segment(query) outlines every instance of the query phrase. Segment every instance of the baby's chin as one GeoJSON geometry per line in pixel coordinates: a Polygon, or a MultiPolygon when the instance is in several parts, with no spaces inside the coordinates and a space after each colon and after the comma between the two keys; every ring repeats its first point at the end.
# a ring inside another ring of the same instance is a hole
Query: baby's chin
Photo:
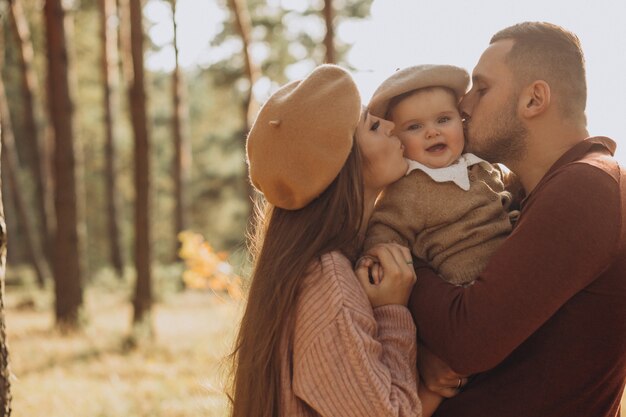
{"type": "Polygon", "coordinates": [[[433,161],[432,159],[428,160],[424,160],[424,159],[420,157],[416,158],[410,155],[405,153],[403,158],[415,161],[429,168],[434,169],[444,168],[452,165],[458,161],[462,154],[461,152],[457,155],[451,156],[447,158],[438,158],[433,161]]]}

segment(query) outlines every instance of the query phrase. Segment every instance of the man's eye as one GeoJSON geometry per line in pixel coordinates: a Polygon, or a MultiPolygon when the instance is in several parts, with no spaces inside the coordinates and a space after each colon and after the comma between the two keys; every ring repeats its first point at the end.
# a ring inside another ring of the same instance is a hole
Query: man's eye
{"type": "Polygon", "coordinates": [[[380,121],[377,121],[373,123],[370,129],[371,131],[375,131],[379,128],[380,124],[380,121]]]}
{"type": "Polygon", "coordinates": [[[487,90],[487,88],[481,88],[477,90],[477,94],[480,96],[484,96],[486,94],[487,90]]]}

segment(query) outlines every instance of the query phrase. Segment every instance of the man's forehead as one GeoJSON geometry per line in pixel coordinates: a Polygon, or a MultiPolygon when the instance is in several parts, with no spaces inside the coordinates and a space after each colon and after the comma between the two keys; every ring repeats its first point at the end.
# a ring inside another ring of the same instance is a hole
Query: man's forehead
{"type": "Polygon", "coordinates": [[[488,78],[490,74],[500,70],[506,68],[506,64],[505,59],[508,53],[512,48],[514,41],[510,39],[505,39],[493,43],[484,51],[472,73],[472,78],[474,82],[483,78],[488,78]]]}

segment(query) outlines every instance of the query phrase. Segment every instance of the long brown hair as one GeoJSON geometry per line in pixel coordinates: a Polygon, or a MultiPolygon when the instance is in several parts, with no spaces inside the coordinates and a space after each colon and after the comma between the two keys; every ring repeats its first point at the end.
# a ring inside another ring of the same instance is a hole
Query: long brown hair
{"type": "Polygon", "coordinates": [[[335,180],[319,197],[300,210],[288,211],[267,204],[256,212],[256,237],[252,239],[252,248],[255,264],[246,309],[242,319],[234,350],[230,357],[233,367],[229,396],[232,406],[231,417],[278,417],[280,413],[281,396],[281,342],[285,336],[290,346],[294,330],[294,317],[301,285],[312,262],[328,251],[340,250],[353,261],[358,248],[358,232],[362,222],[364,209],[362,163],[360,152],[355,140],[352,150],[344,166],[335,180]]]}

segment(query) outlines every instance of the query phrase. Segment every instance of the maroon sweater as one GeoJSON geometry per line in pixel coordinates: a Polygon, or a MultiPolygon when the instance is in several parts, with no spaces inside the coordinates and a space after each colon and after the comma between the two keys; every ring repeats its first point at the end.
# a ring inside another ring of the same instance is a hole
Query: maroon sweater
{"type": "Polygon", "coordinates": [[[466,288],[450,286],[427,268],[420,269],[410,304],[418,329],[420,339],[456,371],[463,374],[476,374],[460,394],[444,402],[436,412],[436,417],[613,417],[619,415],[620,402],[626,379],[626,169],[620,167],[612,157],[616,144],[608,138],[596,137],[581,142],[564,154],[550,169],[532,192],[522,203],[521,217],[512,233],[495,253],[475,284],[466,288]]]}

